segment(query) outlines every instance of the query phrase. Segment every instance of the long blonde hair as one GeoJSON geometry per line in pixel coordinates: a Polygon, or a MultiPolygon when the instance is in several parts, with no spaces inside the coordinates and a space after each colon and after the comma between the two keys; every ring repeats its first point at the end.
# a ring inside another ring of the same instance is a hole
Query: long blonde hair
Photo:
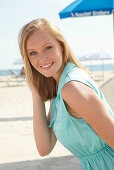
{"type": "Polygon", "coordinates": [[[43,18],[39,19],[37,19],[33,20],[24,26],[21,30],[19,34],[19,39],[18,39],[21,55],[24,61],[25,65],[26,78],[28,83],[32,83],[37,86],[39,92],[42,100],[44,102],[53,98],[57,95],[57,84],[53,77],[46,77],[37,71],[31,64],[28,58],[26,50],[26,43],[29,36],[35,31],[39,29],[48,32],[53,35],[53,36],[60,44],[63,48],[63,66],[64,66],[70,61],[76,65],[78,67],[84,70],[89,73],[87,69],[78,61],[72,52],[67,42],[64,37],[61,33],[59,29],[55,24],[48,20],[43,18]]]}

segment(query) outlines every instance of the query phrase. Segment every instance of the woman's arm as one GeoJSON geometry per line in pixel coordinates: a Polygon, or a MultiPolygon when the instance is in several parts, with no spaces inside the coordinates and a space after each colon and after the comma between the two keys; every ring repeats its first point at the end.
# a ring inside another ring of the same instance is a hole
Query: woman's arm
{"type": "MultiPolygon", "coordinates": [[[[48,117],[48,122],[46,117],[45,105],[41,100],[40,96],[39,96],[38,92],[34,91],[36,92],[32,92],[33,102],[33,127],[35,140],[37,148],[38,151],[41,156],[45,156],[49,154],[51,152],[55,145],[57,140],[53,132],[52,128],[48,128],[48,124],[49,118],[50,117],[49,115],[48,117]]],[[[49,110],[49,114],[50,115],[50,112],[49,110]]]]}
{"type": "Polygon", "coordinates": [[[95,131],[108,145],[114,149],[114,120],[110,115],[101,99],[100,98],[95,92],[92,88],[90,88],[82,83],[74,81],[70,81],[72,82],[69,82],[65,85],[64,86],[62,90],[62,96],[65,101],[69,106],[71,108],[79,114],[81,118],[85,119],[85,120],[95,131]]]}

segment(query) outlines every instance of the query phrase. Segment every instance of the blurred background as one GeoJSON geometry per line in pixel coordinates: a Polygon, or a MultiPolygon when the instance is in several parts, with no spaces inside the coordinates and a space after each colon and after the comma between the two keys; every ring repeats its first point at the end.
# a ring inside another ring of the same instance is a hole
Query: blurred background
{"type": "Polygon", "coordinates": [[[80,57],[89,55],[99,57],[99,53],[103,53],[102,56],[106,57],[114,57],[113,54],[113,20],[112,15],[97,16],[91,17],[83,17],[60,19],[58,14],[62,10],[72,2],[74,1],[72,0],[36,0],[19,0],[21,1],[15,0],[1,0],[0,11],[0,19],[1,23],[0,32],[0,49],[1,53],[0,58],[0,70],[3,69],[8,69],[15,68],[13,69],[18,69],[22,66],[18,65],[18,66],[14,64],[20,57],[20,55],[18,45],[18,36],[19,32],[23,25],[24,25],[33,19],[40,18],[42,17],[47,18],[51,20],[57,24],[66,38],[70,45],[76,57],[80,57]]]}

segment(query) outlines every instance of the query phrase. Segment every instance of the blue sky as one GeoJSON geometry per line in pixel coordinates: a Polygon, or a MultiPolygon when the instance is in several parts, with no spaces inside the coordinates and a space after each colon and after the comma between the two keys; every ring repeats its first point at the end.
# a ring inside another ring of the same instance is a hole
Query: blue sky
{"type": "Polygon", "coordinates": [[[64,8],[72,2],[74,1],[72,0],[1,0],[0,5],[0,61],[0,69],[5,69],[21,67],[13,64],[20,56],[17,39],[19,31],[23,25],[24,25],[33,19],[40,18],[42,17],[47,18],[51,20],[58,25],[64,35],[69,43],[72,49],[76,56],[85,55],[89,53],[98,51],[103,50],[107,52],[111,55],[112,55],[113,47],[113,30],[112,15],[108,16],[103,16],[76,18],[69,18],[60,20],[58,13],[64,8]]]}

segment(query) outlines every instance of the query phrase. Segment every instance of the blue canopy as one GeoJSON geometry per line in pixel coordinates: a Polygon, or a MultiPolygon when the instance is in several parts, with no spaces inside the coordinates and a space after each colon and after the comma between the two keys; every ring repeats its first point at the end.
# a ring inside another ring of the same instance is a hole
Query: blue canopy
{"type": "Polygon", "coordinates": [[[76,0],[68,6],[59,13],[59,15],[61,19],[71,17],[78,17],[89,16],[104,15],[110,15],[112,12],[114,8],[114,0],[76,0]]]}

